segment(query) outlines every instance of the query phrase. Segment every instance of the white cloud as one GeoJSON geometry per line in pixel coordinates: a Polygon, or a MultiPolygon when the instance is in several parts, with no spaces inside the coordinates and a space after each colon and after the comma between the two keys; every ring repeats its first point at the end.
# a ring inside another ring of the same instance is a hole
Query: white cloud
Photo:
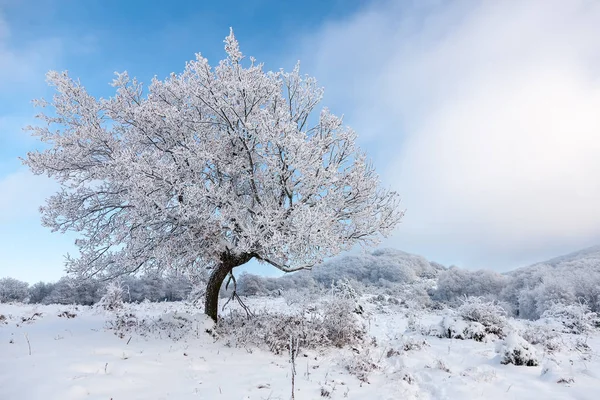
{"type": "Polygon", "coordinates": [[[392,244],[446,260],[461,261],[469,266],[492,265],[497,267],[588,245],[600,239],[600,41],[600,3],[587,0],[422,3],[379,3],[347,20],[330,24],[307,40],[309,68],[326,87],[327,99],[348,115],[347,121],[357,128],[385,178],[402,193],[408,212],[392,244]]]}

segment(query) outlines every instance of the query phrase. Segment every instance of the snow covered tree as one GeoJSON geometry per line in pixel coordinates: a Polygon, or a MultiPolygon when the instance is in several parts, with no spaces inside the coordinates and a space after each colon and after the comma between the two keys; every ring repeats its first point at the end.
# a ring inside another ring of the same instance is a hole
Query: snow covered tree
{"type": "Polygon", "coordinates": [[[52,285],[52,291],[44,298],[43,303],[46,304],[71,304],[92,305],[99,301],[101,297],[101,286],[99,282],[93,279],[83,280],[76,279],[67,276],[60,279],[52,285]]]}
{"type": "Polygon", "coordinates": [[[28,296],[28,292],[29,284],[10,277],[0,279],[0,303],[15,301],[16,302],[21,302],[25,301],[28,296]]]}
{"type": "Polygon", "coordinates": [[[121,282],[115,280],[108,284],[105,289],[105,293],[102,297],[97,304],[105,310],[114,311],[122,309],[124,305],[124,290],[121,282]]]}
{"type": "Polygon", "coordinates": [[[173,73],[164,80],[154,78],[147,89],[126,73],[116,73],[114,97],[96,99],[66,73],[48,72],[47,79],[57,92],[52,101],[38,100],[37,105],[52,109],[39,115],[44,124],[28,129],[47,146],[45,150],[29,153],[24,162],[36,174],[45,174],[59,181],[63,190],[49,198],[42,210],[42,224],[60,232],[75,231],[81,236],[76,242],[81,257],[67,257],[67,271],[81,275],[111,277],[146,270],[210,268],[204,312],[216,320],[219,288],[233,268],[255,259],[286,272],[305,269],[356,244],[373,244],[392,231],[402,217],[397,193],[382,188],[373,167],[356,144],[356,133],[326,109],[316,110],[323,93],[313,78],[300,75],[298,66],[291,72],[267,72],[252,58],[246,61],[232,32],[225,40],[226,59],[213,68],[199,53],[180,74],[173,73]]]}
{"type": "Polygon", "coordinates": [[[506,284],[506,277],[495,272],[488,270],[471,271],[455,267],[450,267],[449,269],[439,273],[437,281],[437,288],[432,295],[433,299],[436,300],[455,304],[462,300],[463,296],[484,297],[490,300],[496,300],[506,284]]]}
{"type": "Polygon", "coordinates": [[[29,302],[35,304],[40,304],[44,303],[46,298],[51,294],[54,289],[54,283],[46,283],[41,281],[29,287],[29,302]]]}

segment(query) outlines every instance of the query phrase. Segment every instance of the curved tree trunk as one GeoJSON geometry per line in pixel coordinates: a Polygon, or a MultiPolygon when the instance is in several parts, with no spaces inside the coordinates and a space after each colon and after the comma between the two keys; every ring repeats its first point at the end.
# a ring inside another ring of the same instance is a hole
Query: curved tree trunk
{"type": "Polygon", "coordinates": [[[221,262],[212,272],[207,283],[205,302],[205,313],[216,322],[218,318],[218,308],[219,294],[222,284],[229,273],[236,267],[244,264],[252,259],[252,255],[247,254],[235,255],[228,253],[223,253],[221,256],[221,262]]]}

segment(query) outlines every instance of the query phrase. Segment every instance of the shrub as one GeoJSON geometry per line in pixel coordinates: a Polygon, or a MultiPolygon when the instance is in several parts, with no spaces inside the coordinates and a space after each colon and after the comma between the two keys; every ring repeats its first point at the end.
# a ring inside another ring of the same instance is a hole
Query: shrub
{"type": "Polygon", "coordinates": [[[299,347],[314,347],[330,345],[322,327],[318,322],[301,314],[289,315],[270,313],[265,311],[249,316],[239,311],[235,310],[219,320],[215,327],[214,333],[218,337],[225,337],[228,345],[239,347],[248,347],[253,346],[261,348],[265,347],[275,354],[282,354],[289,349],[290,336],[298,339],[299,347]]]}
{"type": "Polygon", "coordinates": [[[458,314],[466,321],[478,323],[482,325],[486,334],[492,334],[502,338],[506,335],[507,324],[506,311],[496,303],[486,301],[480,297],[467,297],[458,309],[458,314]]]}
{"type": "Polygon", "coordinates": [[[541,345],[546,351],[551,352],[559,351],[565,346],[559,333],[550,326],[541,324],[537,322],[533,322],[526,325],[525,329],[521,330],[520,334],[526,341],[534,345],[541,345]]]}
{"type": "Polygon", "coordinates": [[[343,278],[338,280],[332,284],[332,291],[334,296],[344,299],[354,300],[356,301],[360,298],[360,294],[353,284],[347,279],[343,278]]]}
{"type": "Polygon", "coordinates": [[[29,284],[25,282],[20,281],[16,279],[7,277],[0,279],[0,303],[15,302],[24,302],[27,298],[29,293],[28,292],[29,284]]]}
{"type": "Polygon", "coordinates": [[[156,318],[146,317],[141,319],[127,307],[116,310],[113,320],[107,322],[107,329],[113,330],[115,335],[120,338],[124,338],[129,335],[134,334],[142,336],[159,336],[160,338],[167,337],[175,341],[180,340],[192,334],[198,335],[206,331],[208,327],[212,327],[212,320],[206,316],[198,313],[194,314],[171,312],[166,313],[156,318]]]}
{"type": "Polygon", "coordinates": [[[511,364],[519,366],[537,366],[539,363],[536,353],[535,348],[523,338],[516,333],[512,332],[502,341],[497,343],[496,351],[500,356],[500,360],[501,364],[511,364]]]}
{"type": "Polygon", "coordinates": [[[486,341],[486,334],[485,327],[481,324],[475,321],[470,322],[455,318],[451,316],[445,316],[440,323],[441,330],[439,332],[438,337],[464,340],[471,339],[481,342],[486,341]]]}
{"type": "Polygon", "coordinates": [[[480,342],[496,338],[505,338],[508,327],[508,323],[503,309],[495,303],[486,301],[478,297],[473,297],[464,299],[463,303],[456,312],[448,311],[443,317],[439,324],[428,326],[424,326],[409,318],[409,330],[416,331],[424,335],[442,338],[460,339],[461,340],[472,339],[480,342]]]}
{"type": "Polygon", "coordinates": [[[227,338],[229,345],[245,347],[251,346],[264,347],[277,354],[281,354],[289,349],[290,337],[297,338],[300,348],[314,348],[335,346],[340,347],[359,344],[364,341],[366,331],[364,326],[357,315],[353,313],[354,303],[346,299],[334,298],[323,304],[322,311],[309,312],[305,310],[291,315],[287,315],[262,311],[250,317],[237,311],[233,311],[226,316],[220,319],[215,328],[215,335],[227,338]]]}
{"type": "Polygon", "coordinates": [[[344,345],[354,343],[363,338],[366,330],[359,318],[357,314],[362,314],[364,311],[362,307],[354,301],[348,298],[334,297],[324,302],[322,314],[322,323],[327,336],[333,345],[337,347],[343,347],[344,345]]]}
{"type": "Polygon", "coordinates": [[[422,339],[418,339],[411,337],[404,337],[402,343],[402,349],[405,351],[410,351],[414,350],[417,351],[430,346],[428,342],[426,340],[422,339]]]}
{"type": "Polygon", "coordinates": [[[369,351],[368,350],[364,352],[355,353],[353,352],[350,356],[345,358],[344,363],[344,367],[350,374],[355,376],[362,382],[368,383],[368,375],[373,371],[379,368],[379,366],[373,359],[369,351]]]}
{"type": "Polygon", "coordinates": [[[597,313],[590,311],[590,310],[587,304],[579,303],[567,305],[559,303],[555,303],[547,310],[542,315],[543,318],[556,321],[562,325],[562,329],[564,333],[581,334],[587,333],[600,327],[600,318],[597,313]]]}
{"type": "Polygon", "coordinates": [[[106,287],[106,292],[97,304],[97,306],[102,308],[106,310],[112,311],[122,309],[124,305],[124,291],[122,286],[120,282],[110,282],[106,287]]]}

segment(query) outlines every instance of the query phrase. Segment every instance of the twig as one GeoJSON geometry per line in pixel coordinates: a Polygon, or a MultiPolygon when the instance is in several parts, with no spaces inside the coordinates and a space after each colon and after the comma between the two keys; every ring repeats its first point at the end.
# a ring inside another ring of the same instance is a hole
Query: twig
{"type": "Polygon", "coordinates": [[[226,290],[228,289],[230,282],[233,282],[233,291],[230,297],[225,303],[222,308],[223,311],[231,300],[237,300],[242,308],[246,313],[248,317],[255,315],[249,308],[242,300],[237,293],[237,283],[232,271],[229,274],[229,278],[226,284],[226,290]]]}
{"type": "Polygon", "coordinates": [[[308,382],[310,379],[309,363],[307,360],[306,368],[306,372],[305,375],[308,382]]]}
{"type": "Polygon", "coordinates": [[[295,400],[295,383],[296,367],[295,362],[299,347],[299,339],[294,337],[290,335],[289,351],[291,366],[291,400],[295,400]]]}
{"type": "Polygon", "coordinates": [[[26,332],[24,335],[26,339],[28,345],[29,353],[30,357],[32,354],[30,342],[28,336],[28,335],[26,332]]]}

